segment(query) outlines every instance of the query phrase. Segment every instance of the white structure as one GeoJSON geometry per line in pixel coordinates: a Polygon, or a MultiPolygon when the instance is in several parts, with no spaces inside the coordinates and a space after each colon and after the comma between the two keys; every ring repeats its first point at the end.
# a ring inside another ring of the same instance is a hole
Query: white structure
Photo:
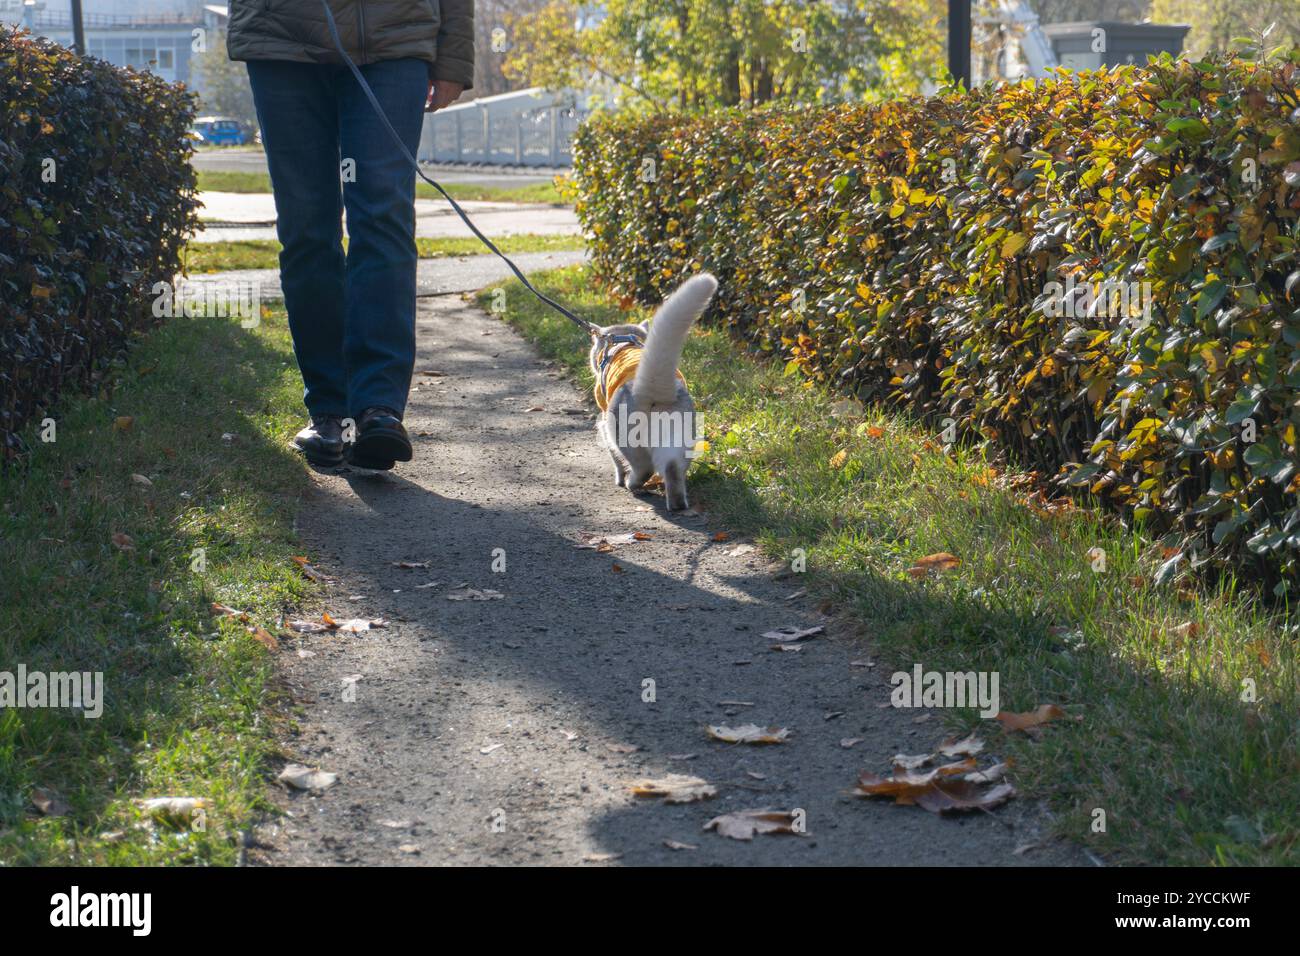
{"type": "Polygon", "coordinates": [[[531,88],[456,104],[425,117],[418,158],[425,162],[564,167],[571,164],[571,141],[577,126],[590,110],[584,95],[571,92],[552,93],[541,88],[531,88]]]}

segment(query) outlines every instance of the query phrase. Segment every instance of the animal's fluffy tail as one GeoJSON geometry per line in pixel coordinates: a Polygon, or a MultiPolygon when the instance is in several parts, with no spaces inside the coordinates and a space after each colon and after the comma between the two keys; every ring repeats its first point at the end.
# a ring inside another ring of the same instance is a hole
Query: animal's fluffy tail
{"type": "Polygon", "coordinates": [[[701,273],[688,280],[663,302],[652,321],[633,385],[633,390],[638,399],[654,402],[670,402],[676,394],[676,372],[686,337],[693,323],[706,307],[717,288],[717,281],[711,274],[701,273]]]}

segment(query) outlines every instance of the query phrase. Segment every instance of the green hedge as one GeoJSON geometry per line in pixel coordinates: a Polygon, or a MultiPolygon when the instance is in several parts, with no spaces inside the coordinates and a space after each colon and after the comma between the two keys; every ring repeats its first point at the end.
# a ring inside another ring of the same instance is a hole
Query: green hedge
{"type": "Polygon", "coordinates": [[[64,389],[90,387],[107,364],[118,358],[132,335],[153,323],[151,286],[178,273],[181,247],[195,222],[194,174],[190,166],[187,133],[196,106],[193,95],[150,74],[120,69],[0,24],[0,302],[0,433],[5,461],[22,451],[21,428],[45,415],[64,389]]]}
{"type": "Polygon", "coordinates": [[[581,127],[574,145],[578,206],[600,276],[620,294],[655,300],[698,267],[717,273],[722,284],[713,315],[796,371],[867,397],[901,402],[951,433],[982,436],[1021,465],[1104,497],[1165,540],[1161,578],[1205,561],[1250,570],[1280,584],[1296,579],[1300,536],[1300,309],[1300,50],[1283,63],[1170,61],[1018,84],[868,106],[713,116],[603,117],[581,127]],[[1069,315],[1060,293],[1070,284],[1103,292],[1091,314],[1080,300],[1069,315]]]}

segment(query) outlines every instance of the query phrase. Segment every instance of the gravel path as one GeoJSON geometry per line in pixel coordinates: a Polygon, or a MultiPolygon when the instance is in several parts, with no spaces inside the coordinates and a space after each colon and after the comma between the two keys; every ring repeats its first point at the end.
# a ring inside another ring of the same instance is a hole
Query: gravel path
{"type": "Polygon", "coordinates": [[[888,666],[874,666],[871,647],[822,617],[789,579],[737,539],[713,540],[720,527],[705,514],[669,517],[659,497],[638,498],[613,485],[608,457],[596,444],[587,399],[511,330],[456,296],[421,300],[418,368],[443,374],[417,377],[406,422],[416,440],[416,460],[387,475],[315,474],[298,522],[308,553],[332,582],[323,608],[337,618],[389,618],[390,626],[357,634],[304,635],[286,642],[280,658],[298,716],[285,750],[297,760],[339,775],[330,789],[281,796],[287,815],[271,819],[251,836],[249,861],[255,864],[1006,865],[1087,863],[1069,846],[1039,845],[1042,810],[1021,798],[994,812],[952,818],[847,795],[861,769],[885,772],[892,754],[926,752],[944,736],[940,721],[888,708],[888,666]],[[701,829],[716,814],[758,808],[803,809],[809,834],[735,841],[701,829]],[[720,788],[715,799],[675,806],[628,794],[628,781],[672,773],[697,775],[720,788]],[[791,738],[773,746],[730,745],[706,739],[705,724],[785,726],[791,738]],[[763,632],[789,624],[828,626],[799,652],[772,652],[763,632]],[[582,532],[651,534],[606,555],[573,547],[582,532]],[[502,597],[452,601],[461,584],[502,597]],[[398,561],[428,562],[428,568],[395,568],[398,561]],[[666,840],[698,848],[671,850],[666,840]],[[505,571],[492,570],[503,550],[505,571]]]}

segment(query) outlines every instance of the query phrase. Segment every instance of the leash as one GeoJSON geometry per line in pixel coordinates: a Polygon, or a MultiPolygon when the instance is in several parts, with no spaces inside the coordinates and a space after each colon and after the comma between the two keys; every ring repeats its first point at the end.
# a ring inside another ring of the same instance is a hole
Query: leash
{"type": "Polygon", "coordinates": [[[425,175],[388,119],[372,90],[358,67],[345,51],[334,17],[326,0],[321,0],[330,33],[337,50],[353,74],[367,98],[400,151],[419,177],[437,190],[471,231],[490,251],[503,260],[524,287],[540,300],[576,324],[586,333],[595,334],[598,326],[578,316],[535,288],[520,269],[487,237],[479,230],[460,206],[438,182],[425,175]]]}

